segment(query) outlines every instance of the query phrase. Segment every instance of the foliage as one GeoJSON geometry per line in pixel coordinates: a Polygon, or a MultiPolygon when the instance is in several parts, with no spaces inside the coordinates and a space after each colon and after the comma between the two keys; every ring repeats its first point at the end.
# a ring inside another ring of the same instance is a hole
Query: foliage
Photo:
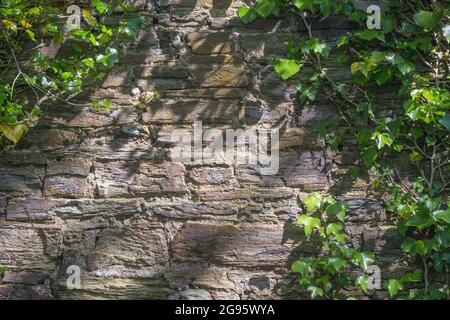
{"type": "Polygon", "coordinates": [[[299,106],[316,100],[319,95],[327,97],[336,107],[340,120],[328,123],[320,122],[314,128],[334,151],[339,152],[345,143],[353,145],[352,149],[358,150],[362,160],[348,170],[354,180],[361,174],[361,170],[364,166],[372,179],[372,187],[379,191],[386,203],[386,208],[398,222],[398,230],[404,240],[401,250],[407,255],[416,259],[418,270],[406,274],[400,279],[389,279],[385,285],[392,298],[431,299],[450,298],[448,274],[450,255],[450,212],[448,199],[450,182],[449,140],[450,122],[449,65],[450,43],[449,0],[437,1],[391,0],[385,2],[381,18],[381,29],[367,29],[368,13],[353,8],[352,1],[308,0],[257,0],[255,8],[249,7],[240,8],[238,13],[244,23],[250,23],[259,16],[280,15],[288,12],[296,16],[308,31],[308,38],[298,42],[286,42],[287,56],[278,58],[274,62],[275,71],[284,79],[293,83],[299,88],[299,106]],[[323,40],[316,37],[311,22],[326,18],[332,15],[341,15],[357,26],[357,30],[342,35],[337,41],[323,40]],[[392,105],[376,105],[369,89],[378,86],[390,91],[398,87],[398,96],[392,105]],[[324,65],[335,62],[347,65],[353,77],[352,81],[336,81],[324,65]],[[410,160],[411,168],[402,161],[405,157],[410,160]],[[313,70],[307,74],[297,75],[302,70],[313,70]]]}
{"type": "MultiPolygon", "coordinates": [[[[135,8],[132,1],[113,0],[108,3],[101,0],[92,0],[90,6],[81,10],[81,24],[70,31],[67,27],[64,7],[55,6],[54,1],[42,0],[33,1],[23,0],[0,0],[0,138],[3,137],[16,144],[27,130],[37,122],[41,113],[40,107],[45,101],[56,100],[75,106],[80,105],[71,101],[87,84],[91,85],[104,78],[109,70],[118,63],[121,44],[135,38],[144,21],[144,17],[128,17],[128,13],[133,12],[135,8]],[[68,56],[54,57],[48,54],[44,54],[41,48],[57,48],[63,44],[71,49],[68,56]],[[121,12],[118,23],[112,24],[107,18],[117,12],[121,12]]],[[[93,108],[108,108],[111,104],[109,100],[93,101],[93,108]]]]}
{"type": "Polygon", "coordinates": [[[324,198],[318,194],[311,194],[306,197],[302,204],[304,208],[304,213],[298,218],[297,223],[303,227],[305,235],[309,238],[314,235],[320,240],[322,251],[321,255],[317,257],[303,257],[293,263],[291,268],[293,272],[300,274],[298,281],[301,287],[304,287],[310,294],[312,299],[316,298],[325,297],[333,299],[337,298],[341,295],[340,290],[350,284],[356,284],[361,287],[366,292],[368,277],[364,275],[359,276],[352,280],[349,271],[356,267],[366,272],[368,267],[373,263],[375,259],[372,253],[364,252],[360,252],[352,247],[349,243],[349,237],[345,232],[344,225],[347,208],[346,202],[338,201],[330,196],[324,198]]]}

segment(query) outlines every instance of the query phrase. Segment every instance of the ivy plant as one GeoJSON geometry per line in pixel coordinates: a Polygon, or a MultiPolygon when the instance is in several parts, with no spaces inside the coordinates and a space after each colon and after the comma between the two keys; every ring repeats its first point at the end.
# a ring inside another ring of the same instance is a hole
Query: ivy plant
{"type": "Polygon", "coordinates": [[[307,37],[299,41],[286,42],[286,56],[273,60],[274,69],[282,81],[288,81],[298,88],[298,106],[301,107],[316,100],[319,95],[327,98],[335,106],[338,120],[326,122],[320,120],[314,128],[322,137],[333,151],[338,152],[346,145],[360,154],[360,160],[347,170],[354,180],[365,171],[370,175],[372,187],[386,204],[386,209],[397,223],[399,233],[404,239],[400,251],[417,262],[416,268],[399,279],[387,279],[386,288],[392,298],[431,299],[450,299],[449,278],[448,273],[450,258],[449,202],[450,180],[450,96],[449,92],[450,74],[450,1],[386,0],[382,9],[380,29],[369,29],[367,22],[371,15],[354,7],[355,1],[343,0],[257,0],[255,6],[244,6],[237,11],[243,23],[250,23],[258,17],[279,16],[291,13],[305,28],[307,37]],[[314,23],[325,18],[333,19],[337,15],[345,17],[356,28],[335,39],[321,39],[314,31],[314,23]],[[396,88],[397,96],[394,103],[386,105],[375,102],[372,89],[379,86],[389,92],[396,88]],[[352,81],[336,81],[326,66],[332,63],[347,65],[352,81]]]}
{"type": "MultiPolygon", "coordinates": [[[[29,1],[25,0],[0,0],[0,137],[16,144],[27,130],[37,122],[41,114],[41,104],[53,100],[70,105],[81,106],[72,100],[89,84],[91,86],[105,77],[108,71],[118,63],[121,45],[135,38],[146,20],[142,17],[129,14],[136,11],[133,1],[116,0],[107,2],[100,0],[92,0],[87,7],[80,9],[80,25],[73,28],[67,28],[67,19],[66,8],[55,5],[54,1],[44,0],[29,1]],[[56,48],[63,45],[71,49],[68,56],[55,57],[42,53],[41,47],[56,48]],[[107,18],[115,14],[118,18],[118,23],[112,23],[107,18]]],[[[90,103],[95,108],[110,108],[111,102],[106,99],[90,103]]]]}
{"type": "Polygon", "coordinates": [[[317,237],[321,246],[321,252],[320,256],[303,257],[293,263],[291,267],[292,271],[299,274],[298,283],[310,293],[312,299],[319,298],[327,298],[331,299],[342,298],[342,289],[350,285],[356,285],[367,292],[368,277],[364,274],[375,261],[375,256],[369,252],[362,252],[352,247],[349,241],[349,237],[345,232],[345,221],[348,205],[342,201],[338,201],[332,196],[324,197],[317,193],[306,196],[301,204],[303,211],[296,223],[302,227],[307,238],[317,237]],[[357,276],[351,276],[355,269],[362,271],[363,275],[357,276]]]}

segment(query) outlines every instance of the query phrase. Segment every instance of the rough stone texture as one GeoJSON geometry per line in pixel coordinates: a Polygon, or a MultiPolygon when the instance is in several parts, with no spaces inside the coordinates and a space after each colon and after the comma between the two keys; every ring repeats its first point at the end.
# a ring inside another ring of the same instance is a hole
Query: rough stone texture
{"type": "MultiPolygon", "coordinates": [[[[320,247],[315,239],[306,240],[294,223],[300,211],[298,200],[311,191],[334,194],[350,203],[349,223],[346,230],[352,237],[354,246],[377,252],[384,279],[410,267],[399,252],[399,237],[387,220],[382,203],[366,194],[367,180],[354,181],[344,172],[358,159],[353,151],[332,154],[312,128],[318,121],[336,118],[336,112],[323,96],[300,110],[296,107],[297,90],[279,80],[270,65],[272,58],[285,53],[284,41],[307,37],[307,30],[293,17],[260,19],[249,25],[242,24],[235,14],[242,1],[182,0],[140,0],[138,8],[148,23],[135,42],[123,50],[120,67],[110,72],[101,87],[91,94],[92,98],[110,98],[114,107],[104,111],[60,105],[58,101],[46,107],[38,126],[32,129],[15,148],[4,147],[0,157],[0,264],[8,268],[0,282],[0,298],[23,299],[257,299],[303,298],[288,267],[299,256],[319,253],[320,247]],[[261,176],[256,165],[183,165],[170,162],[171,132],[180,128],[192,131],[192,123],[202,119],[205,128],[280,127],[280,170],[275,176],[261,176]],[[138,100],[131,91],[135,86],[143,92],[156,89],[161,95],[143,109],[136,107],[138,100]],[[66,285],[67,269],[72,264],[81,268],[81,290],[69,290],[66,285]]],[[[313,22],[314,30],[330,40],[352,28],[340,17],[313,22]]],[[[336,65],[332,57],[323,62],[335,79],[346,82],[351,76],[347,66],[336,65]]]]}

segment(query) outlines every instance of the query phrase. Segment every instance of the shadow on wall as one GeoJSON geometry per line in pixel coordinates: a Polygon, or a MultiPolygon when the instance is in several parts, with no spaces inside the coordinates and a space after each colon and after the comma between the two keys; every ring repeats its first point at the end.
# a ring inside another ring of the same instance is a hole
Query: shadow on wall
{"type": "MultiPolygon", "coordinates": [[[[110,98],[115,106],[111,110],[103,111],[49,103],[44,108],[40,123],[28,133],[12,152],[5,152],[5,165],[21,166],[14,158],[20,153],[39,154],[35,163],[32,155],[26,163],[40,167],[44,174],[39,184],[41,193],[32,197],[50,199],[56,202],[55,216],[69,224],[72,229],[61,231],[63,245],[51,259],[56,261],[56,275],[51,275],[54,293],[59,297],[74,297],[77,293],[63,292],[67,266],[77,264],[98,275],[88,280],[92,292],[82,292],[87,297],[108,297],[101,287],[109,285],[115,293],[140,298],[187,297],[181,293],[174,294],[173,288],[178,287],[188,290],[194,287],[206,288],[217,282],[216,299],[227,290],[236,291],[234,298],[248,297],[250,288],[256,288],[261,297],[279,296],[295,298],[297,293],[291,294],[296,279],[285,278],[292,260],[305,253],[317,254],[317,243],[306,241],[292,224],[296,214],[292,209],[277,209],[278,223],[259,221],[265,202],[280,206],[294,206],[298,193],[325,190],[333,184],[328,175],[331,164],[315,134],[308,131],[313,120],[302,122],[293,119],[295,98],[283,102],[287,107],[270,114],[271,124],[282,128],[283,147],[279,174],[272,177],[259,177],[253,167],[239,166],[232,167],[235,183],[222,190],[223,185],[215,186],[213,195],[203,192],[189,172],[199,168],[170,165],[166,133],[177,127],[190,127],[195,120],[203,120],[206,125],[239,128],[248,125],[248,117],[255,126],[269,119],[259,98],[248,106],[244,101],[248,95],[260,96],[252,77],[260,79],[269,73],[267,62],[255,63],[263,72],[253,70],[237,51],[236,40],[230,31],[197,32],[198,27],[176,28],[177,20],[192,14],[198,6],[209,2],[193,0],[160,0],[158,7],[148,1],[145,13],[149,25],[140,33],[136,42],[124,50],[120,65],[109,73],[96,91],[87,90],[75,100],[86,101],[89,97],[110,98]],[[142,110],[135,106],[140,101],[130,93],[136,86],[142,93],[158,90],[161,96],[142,110]],[[93,178],[95,186],[91,191],[71,192],[86,181],[93,178]],[[234,221],[218,220],[227,211],[238,217],[234,221]],[[157,203],[154,207],[147,207],[135,198],[157,203]],[[178,205],[183,215],[190,214],[189,221],[175,212],[178,205]],[[122,279],[132,291],[127,291],[119,280],[121,274],[126,276],[122,279]],[[214,205],[221,206],[216,215],[210,213],[214,205]],[[161,213],[165,201],[169,208],[170,213],[161,213]],[[79,159],[85,162],[86,170],[79,169],[79,159]],[[74,160],[73,168],[64,167],[74,160]],[[235,284],[248,283],[237,289],[235,284]],[[306,128],[291,128],[297,124],[306,128]],[[133,270],[136,263],[141,269],[133,270]]],[[[222,17],[232,4],[232,0],[214,0],[208,10],[211,17],[222,17]]],[[[352,188],[351,183],[333,190],[341,194],[352,188]]],[[[58,56],[66,56],[67,46],[59,50],[58,56]]],[[[316,113],[327,118],[332,116],[316,113]]]]}

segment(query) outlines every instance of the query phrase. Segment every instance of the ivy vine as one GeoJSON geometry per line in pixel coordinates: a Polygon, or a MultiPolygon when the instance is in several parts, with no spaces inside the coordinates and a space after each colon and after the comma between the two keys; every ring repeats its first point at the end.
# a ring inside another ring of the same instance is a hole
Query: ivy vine
{"type": "MultiPolygon", "coordinates": [[[[321,121],[314,127],[331,149],[338,153],[343,147],[343,141],[359,152],[361,160],[347,170],[355,180],[365,169],[370,175],[372,188],[377,190],[391,216],[397,223],[398,232],[404,238],[400,250],[417,261],[416,269],[397,279],[386,279],[385,286],[391,298],[414,299],[450,299],[449,275],[450,251],[450,171],[450,96],[449,92],[450,74],[450,0],[387,0],[382,8],[380,29],[367,29],[368,13],[355,8],[353,0],[257,0],[254,6],[245,6],[238,9],[238,15],[244,23],[250,23],[258,17],[294,15],[307,31],[307,37],[300,41],[286,42],[286,56],[273,60],[273,67],[282,80],[295,84],[299,92],[299,107],[316,100],[319,95],[327,97],[336,108],[340,120],[327,122],[321,121]],[[314,22],[337,15],[346,17],[355,27],[355,31],[349,32],[332,42],[320,39],[313,30],[314,22]],[[377,86],[390,90],[396,86],[398,91],[394,107],[390,109],[375,102],[371,89],[377,86]],[[325,66],[331,62],[347,65],[353,77],[351,82],[336,81],[325,66]],[[406,156],[413,171],[402,161],[406,156]]],[[[329,240],[336,235],[327,232],[323,221],[309,211],[307,202],[305,213],[298,221],[308,234],[314,229],[328,249],[327,263],[321,258],[306,261],[302,258],[293,264],[293,270],[300,273],[299,284],[308,288],[313,298],[322,296],[333,298],[340,285],[333,280],[338,266],[347,267],[347,257],[341,251],[347,249],[347,242],[339,227],[339,241],[330,247],[329,240]],[[339,265],[332,264],[331,259],[343,259],[339,265]],[[321,272],[314,272],[318,265],[321,272]]],[[[335,205],[328,197],[317,209],[320,213],[335,205]]]]}
{"type": "MultiPolygon", "coordinates": [[[[101,0],[92,0],[87,7],[80,9],[80,25],[68,30],[66,22],[70,18],[62,4],[56,5],[54,1],[44,0],[29,1],[25,0],[0,0],[0,139],[5,138],[16,145],[25,132],[36,123],[41,115],[41,107],[45,102],[54,101],[75,106],[85,106],[72,101],[88,84],[92,85],[104,78],[109,70],[119,62],[120,49],[123,44],[134,39],[145,22],[144,17],[131,15],[136,9],[134,1],[116,0],[105,2],[101,0]],[[41,48],[56,48],[63,44],[71,49],[68,56],[54,57],[42,53],[41,48]],[[111,23],[107,18],[114,15],[118,17],[118,22],[111,23]]],[[[107,99],[91,101],[90,107],[108,109],[112,102],[107,99]]]]}

